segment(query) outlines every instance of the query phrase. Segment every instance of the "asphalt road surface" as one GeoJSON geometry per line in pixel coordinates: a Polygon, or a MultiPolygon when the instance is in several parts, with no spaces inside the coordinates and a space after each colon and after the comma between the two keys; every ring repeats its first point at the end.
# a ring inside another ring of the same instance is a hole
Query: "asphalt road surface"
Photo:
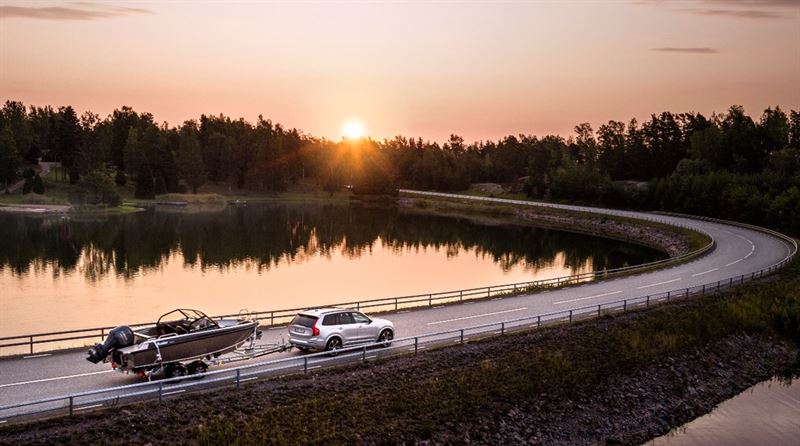
{"type": "MultiPolygon", "coordinates": [[[[546,206],[657,220],[698,229],[710,234],[716,240],[716,249],[701,258],[676,266],[605,281],[590,282],[582,285],[510,297],[505,297],[430,308],[407,310],[385,316],[396,324],[396,337],[408,337],[594,305],[706,284],[757,271],[772,266],[787,257],[793,248],[784,240],[762,232],[737,226],[678,217],[574,206],[553,205],[542,203],[546,206]]],[[[109,364],[93,364],[85,360],[86,352],[73,350],[5,359],[0,359],[0,406],[79,392],[142,382],[141,378],[112,371],[109,364]]],[[[294,350],[264,356],[253,360],[214,367],[213,370],[304,354],[294,350]]],[[[281,327],[264,330],[263,342],[279,342],[286,337],[286,329],[281,327]]],[[[499,201],[527,207],[531,202],[470,197],[430,193],[436,195],[499,201]]]]}

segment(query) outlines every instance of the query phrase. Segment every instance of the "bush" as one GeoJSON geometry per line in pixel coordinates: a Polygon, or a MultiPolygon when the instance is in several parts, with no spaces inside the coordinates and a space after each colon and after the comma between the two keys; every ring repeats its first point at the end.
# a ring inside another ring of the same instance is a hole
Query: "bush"
{"type": "Polygon", "coordinates": [[[112,207],[120,206],[121,201],[121,197],[116,188],[115,182],[110,175],[100,170],[94,170],[85,175],[78,184],[78,201],[82,204],[105,204],[112,207]]]}
{"type": "Polygon", "coordinates": [[[155,198],[155,187],[152,172],[146,164],[142,164],[136,177],[136,186],[134,194],[135,198],[144,199],[151,199],[155,198]]]}
{"type": "Polygon", "coordinates": [[[123,186],[127,183],[127,178],[125,174],[122,170],[117,170],[114,181],[119,186],[123,186]]]}
{"type": "Polygon", "coordinates": [[[36,174],[33,181],[32,190],[35,193],[40,195],[45,193],[45,189],[42,178],[37,174],[36,174]]]}

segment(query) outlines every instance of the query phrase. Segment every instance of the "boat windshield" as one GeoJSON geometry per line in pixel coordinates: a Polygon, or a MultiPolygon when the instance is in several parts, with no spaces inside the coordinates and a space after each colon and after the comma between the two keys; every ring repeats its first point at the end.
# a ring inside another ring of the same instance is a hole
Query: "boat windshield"
{"type": "Polygon", "coordinates": [[[181,334],[187,333],[193,331],[211,328],[217,328],[219,325],[214,321],[203,313],[197,310],[189,309],[176,309],[161,316],[156,324],[160,335],[172,333],[181,334]]]}

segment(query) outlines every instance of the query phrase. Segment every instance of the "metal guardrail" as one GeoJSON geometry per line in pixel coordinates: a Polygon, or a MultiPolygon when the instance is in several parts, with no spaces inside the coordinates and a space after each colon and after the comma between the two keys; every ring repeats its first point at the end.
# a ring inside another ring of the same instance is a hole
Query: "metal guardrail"
{"type": "MultiPolygon", "coordinates": [[[[537,291],[637,273],[688,261],[708,253],[715,248],[715,241],[711,235],[699,229],[684,227],[701,233],[709,238],[710,242],[706,246],[680,256],[636,265],[554,278],[441,292],[326,304],[316,307],[342,307],[360,310],[370,309],[375,312],[397,311],[403,309],[461,302],[465,300],[515,295],[537,291]]],[[[0,337],[0,356],[6,351],[15,347],[28,346],[27,354],[34,355],[34,345],[44,344],[63,343],[70,341],[93,339],[102,340],[114,326],[99,327],[0,337]]],[[[308,306],[288,309],[249,312],[248,316],[261,322],[268,321],[265,325],[272,326],[287,323],[300,311],[308,309],[308,306]]],[[[156,322],[129,324],[133,329],[152,325],[156,322]]],[[[241,316],[241,313],[211,316],[218,319],[241,316]]],[[[10,354],[26,354],[18,351],[10,354]]],[[[41,353],[49,350],[40,350],[35,353],[41,353]]]]}
{"type": "Polygon", "coordinates": [[[206,378],[201,380],[182,378],[175,378],[83,392],[0,406],[0,423],[19,421],[32,418],[75,414],[82,411],[123,405],[139,401],[158,399],[161,403],[169,396],[195,390],[226,386],[239,387],[242,383],[253,380],[293,374],[310,374],[314,369],[367,361],[381,357],[403,354],[418,354],[421,350],[429,347],[463,343],[475,338],[496,335],[503,335],[516,331],[536,329],[556,324],[569,323],[591,319],[604,315],[644,308],[660,303],[718,292],[765,276],[783,267],[793,259],[797,252],[797,243],[792,239],[782,236],[782,240],[790,240],[790,252],[784,259],[774,265],[755,272],[697,286],[571,309],[410,337],[394,339],[390,346],[377,350],[372,347],[384,347],[383,343],[377,343],[341,349],[336,357],[327,352],[285,358],[205,373],[191,378],[206,378]]]}

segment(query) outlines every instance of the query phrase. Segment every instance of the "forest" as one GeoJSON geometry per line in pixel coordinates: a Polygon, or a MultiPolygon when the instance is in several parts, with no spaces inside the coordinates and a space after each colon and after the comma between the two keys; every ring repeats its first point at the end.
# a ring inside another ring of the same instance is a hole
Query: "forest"
{"type": "Polygon", "coordinates": [[[465,191],[474,183],[503,183],[532,199],[637,209],[681,212],[738,220],[800,234],[800,113],[770,107],[754,119],[740,105],[708,117],[693,112],[652,114],[646,122],[612,120],[594,130],[588,122],[575,125],[573,136],[510,135],[496,141],[465,142],[458,134],[441,143],[403,136],[377,141],[370,139],[332,141],[282,126],[260,116],[255,123],[220,115],[204,115],[176,126],[156,122],[154,115],[123,106],[104,118],[88,111],[79,116],[73,107],[27,106],[17,101],[7,101],[0,111],[0,184],[7,185],[23,177],[39,160],[59,161],[71,184],[84,185],[111,184],[133,187],[136,198],[150,198],[168,192],[196,192],[206,183],[224,184],[230,189],[280,193],[298,183],[313,183],[332,193],[347,186],[358,194],[392,194],[398,188],[465,191]]]}

